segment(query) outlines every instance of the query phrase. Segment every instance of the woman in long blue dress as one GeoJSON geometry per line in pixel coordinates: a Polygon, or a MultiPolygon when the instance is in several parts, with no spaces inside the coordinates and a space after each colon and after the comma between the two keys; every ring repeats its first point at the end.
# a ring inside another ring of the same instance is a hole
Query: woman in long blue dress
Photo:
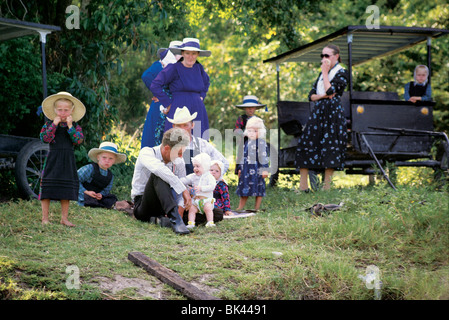
{"type": "MultiPolygon", "coordinates": [[[[148,111],[143,129],[141,143],[141,148],[148,146],[148,147],[152,147],[160,145],[164,131],[166,115],[160,110],[161,103],[153,100],[148,111]]],[[[160,60],[156,61],[143,73],[142,78],[143,81],[149,90],[152,82],[163,69],[166,66],[177,61],[180,57],[179,55],[175,55],[165,48],[158,49],[158,55],[160,60]]],[[[181,45],[182,41],[172,41],[169,47],[173,47],[181,45]]],[[[166,87],[167,94],[170,95],[170,93],[166,87]]]]}
{"type": "MultiPolygon", "coordinates": [[[[187,107],[191,114],[197,112],[193,134],[194,135],[208,140],[208,132],[204,132],[209,129],[209,124],[208,117],[204,102],[208,90],[210,85],[209,78],[203,67],[196,59],[200,56],[210,56],[210,51],[202,50],[200,48],[198,39],[192,38],[184,38],[183,45],[179,48],[170,48],[174,54],[181,53],[182,57],[179,61],[164,68],[153,81],[150,88],[153,94],[165,108],[170,107],[166,117],[172,119],[177,108],[187,107]],[[173,97],[170,97],[164,90],[164,86],[168,86],[169,90],[173,97]]],[[[169,130],[172,126],[171,122],[165,121],[165,131],[169,130]]]]}

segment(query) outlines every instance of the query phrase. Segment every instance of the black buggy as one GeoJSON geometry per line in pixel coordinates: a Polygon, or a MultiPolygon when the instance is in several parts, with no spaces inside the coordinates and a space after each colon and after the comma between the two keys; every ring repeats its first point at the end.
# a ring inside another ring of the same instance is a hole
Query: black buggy
{"type": "MultiPolygon", "coordinates": [[[[37,138],[0,134],[0,169],[14,169],[17,186],[22,197],[27,198],[37,198],[39,191],[41,175],[43,167],[49,148],[48,144],[45,144],[37,138]]],[[[52,32],[61,31],[60,27],[15,20],[0,18],[0,41],[5,41],[14,38],[32,35],[40,37],[42,61],[42,71],[43,99],[47,98],[46,60],[45,57],[45,50],[46,36],[52,32]]]]}
{"type": "Polygon", "coordinates": [[[413,103],[401,100],[396,92],[358,92],[353,90],[353,67],[373,59],[393,54],[423,42],[427,42],[427,64],[429,68],[429,84],[431,80],[431,39],[448,34],[449,30],[428,28],[387,26],[381,26],[377,29],[369,29],[365,26],[348,26],[317,40],[264,61],[264,63],[275,63],[277,72],[277,99],[278,129],[293,137],[288,147],[281,148],[280,134],[278,139],[278,169],[271,179],[272,187],[276,184],[279,173],[292,174],[299,173],[294,164],[297,141],[313,107],[313,102],[280,101],[279,67],[282,63],[293,62],[320,63],[320,54],[323,47],[329,43],[339,45],[342,62],[347,66],[350,77],[348,87],[341,98],[348,127],[348,145],[346,153],[345,170],[347,174],[375,174],[378,169],[394,189],[396,189],[383,168],[388,164],[395,166],[432,167],[439,176],[448,176],[449,141],[446,132],[433,132],[433,109],[435,105],[434,101],[413,103]],[[434,145],[438,149],[436,153],[431,150],[434,145]]]}

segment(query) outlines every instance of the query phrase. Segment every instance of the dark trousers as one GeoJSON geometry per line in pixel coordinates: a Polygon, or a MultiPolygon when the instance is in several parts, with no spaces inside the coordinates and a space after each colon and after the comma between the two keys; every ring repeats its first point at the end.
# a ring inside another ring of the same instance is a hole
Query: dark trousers
{"type": "Polygon", "coordinates": [[[93,198],[86,194],[84,194],[84,206],[87,207],[99,207],[104,208],[111,209],[113,206],[117,201],[118,200],[116,196],[112,194],[109,194],[105,196],[103,196],[101,200],[96,200],[98,199],[93,198]]]}
{"type": "Polygon", "coordinates": [[[156,217],[163,216],[167,214],[177,207],[177,204],[173,196],[172,190],[169,184],[154,174],[151,175],[146,185],[143,195],[135,197],[135,202],[134,215],[136,219],[148,222],[151,217],[156,217]]]}

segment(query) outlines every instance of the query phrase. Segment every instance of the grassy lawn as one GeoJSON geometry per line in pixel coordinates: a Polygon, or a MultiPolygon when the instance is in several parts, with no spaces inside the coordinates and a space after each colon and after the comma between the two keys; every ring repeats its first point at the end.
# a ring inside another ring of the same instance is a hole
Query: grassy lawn
{"type": "MultiPolygon", "coordinates": [[[[263,212],[248,218],[223,220],[213,229],[198,227],[194,233],[187,236],[177,236],[169,229],[137,221],[118,211],[77,207],[76,203],[70,204],[69,219],[78,226],[71,228],[60,225],[60,203],[51,203],[51,225],[41,226],[40,202],[17,200],[0,204],[0,299],[157,299],[180,300],[186,298],[126,259],[129,252],[140,251],[209,293],[222,299],[270,299],[370,300],[375,298],[373,289],[361,279],[369,265],[378,266],[382,299],[394,300],[437,299],[449,299],[449,227],[448,192],[438,190],[422,181],[398,184],[398,191],[394,191],[383,182],[368,187],[366,177],[350,177],[340,174],[335,177],[334,190],[300,194],[291,190],[298,182],[296,177],[281,176],[278,188],[267,188],[267,194],[262,203],[263,212]],[[311,216],[305,209],[316,203],[338,203],[344,201],[342,209],[321,217],[311,216]],[[73,288],[73,270],[78,270],[80,281],[79,288],[73,288]],[[116,290],[110,289],[120,281],[135,283],[116,290]],[[137,288],[136,281],[144,284],[148,294],[137,288]]],[[[238,201],[235,192],[235,178],[230,173],[227,177],[230,186],[232,207],[236,208],[238,201]]],[[[129,190],[123,190],[122,198],[129,197],[129,190]]],[[[248,208],[253,205],[254,199],[249,199],[248,208]]]]}

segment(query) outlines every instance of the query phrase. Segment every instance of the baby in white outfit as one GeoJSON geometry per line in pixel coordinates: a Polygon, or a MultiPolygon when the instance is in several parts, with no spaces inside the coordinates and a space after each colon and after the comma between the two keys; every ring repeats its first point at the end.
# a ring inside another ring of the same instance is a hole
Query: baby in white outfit
{"type": "Polygon", "coordinates": [[[193,194],[193,205],[190,207],[188,215],[188,223],[187,228],[191,229],[195,227],[195,223],[196,213],[205,214],[207,221],[206,227],[210,227],[215,226],[213,219],[213,209],[215,200],[213,196],[213,192],[217,182],[210,172],[210,167],[211,159],[209,155],[205,153],[201,153],[192,158],[193,169],[194,173],[190,174],[180,180],[187,186],[192,186],[191,191],[193,194]]]}

